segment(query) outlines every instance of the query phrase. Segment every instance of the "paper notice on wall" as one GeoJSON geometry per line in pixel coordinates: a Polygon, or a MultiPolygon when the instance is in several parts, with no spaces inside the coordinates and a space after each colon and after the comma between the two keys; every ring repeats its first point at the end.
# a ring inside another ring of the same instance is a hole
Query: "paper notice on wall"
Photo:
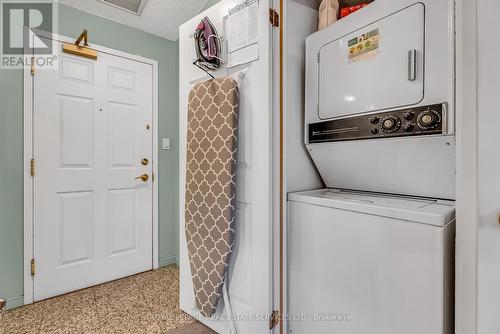
{"type": "Polygon", "coordinates": [[[227,18],[227,34],[228,62],[227,67],[231,67],[257,60],[259,56],[258,29],[258,17],[259,9],[257,0],[249,0],[236,7],[229,10],[229,15],[227,18]]]}
{"type": "Polygon", "coordinates": [[[377,56],[379,53],[380,37],[378,28],[367,33],[361,35],[348,41],[348,57],[349,63],[352,63],[370,59],[377,56]]]}

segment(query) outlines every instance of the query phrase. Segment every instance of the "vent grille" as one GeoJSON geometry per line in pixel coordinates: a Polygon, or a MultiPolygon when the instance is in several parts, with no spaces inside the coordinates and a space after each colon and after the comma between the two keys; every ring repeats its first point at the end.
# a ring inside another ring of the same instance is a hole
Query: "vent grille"
{"type": "Polygon", "coordinates": [[[137,15],[141,15],[141,14],[146,2],[146,0],[97,0],[99,1],[108,4],[126,11],[137,15]]]}

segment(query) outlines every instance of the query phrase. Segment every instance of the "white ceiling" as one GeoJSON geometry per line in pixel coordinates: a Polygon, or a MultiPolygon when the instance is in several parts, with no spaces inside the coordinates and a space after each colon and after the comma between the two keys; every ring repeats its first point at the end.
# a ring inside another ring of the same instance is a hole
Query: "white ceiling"
{"type": "Polygon", "coordinates": [[[199,13],[209,0],[148,0],[140,17],[96,0],[59,0],[60,3],[83,10],[90,13],[139,29],[158,36],[171,40],[177,40],[179,26],[199,13]]]}

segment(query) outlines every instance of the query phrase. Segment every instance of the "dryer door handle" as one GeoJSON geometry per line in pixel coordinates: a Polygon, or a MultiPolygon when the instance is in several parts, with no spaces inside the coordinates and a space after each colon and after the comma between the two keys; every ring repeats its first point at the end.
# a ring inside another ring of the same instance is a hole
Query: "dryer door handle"
{"type": "Polygon", "coordinates": [[[411,81],[415,81],[417,78],[417,49],[413,49],[408,51],[408,80],[411,81]]]}

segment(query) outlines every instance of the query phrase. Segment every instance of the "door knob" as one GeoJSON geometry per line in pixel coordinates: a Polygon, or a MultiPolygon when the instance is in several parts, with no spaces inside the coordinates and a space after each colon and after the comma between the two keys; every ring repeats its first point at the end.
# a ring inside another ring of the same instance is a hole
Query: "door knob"
{"type": "Polygon", "coordinates": [[[146,174],[144,174],[140,176],[135,178],[135,180],[139,180],[139,179],[143,181],[143,182],[147,182],[149,180],[149,176],[146,174]]]}

